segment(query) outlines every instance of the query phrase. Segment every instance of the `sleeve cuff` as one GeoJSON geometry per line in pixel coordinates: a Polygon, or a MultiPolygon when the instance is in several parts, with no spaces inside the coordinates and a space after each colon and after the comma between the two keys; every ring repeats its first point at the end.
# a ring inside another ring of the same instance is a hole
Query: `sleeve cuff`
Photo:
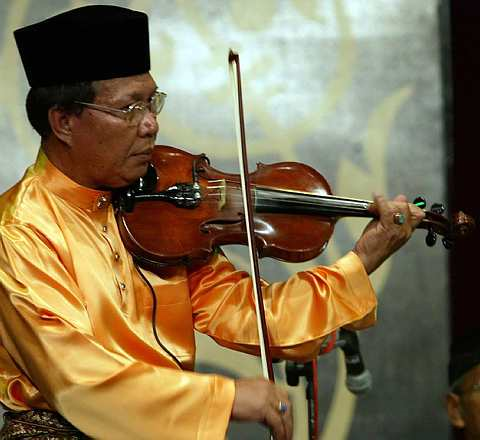
{"type": "Polygon", "coordinates": [[[225,439],[231,415],[232,408],[235,395],[235,383],[233,379],[220,376],[212,376],[212,399],[207,409],[206,407],[205,415],[198,439],[199,440],[225,439]]]}
{"type": "Polygon", "coordinates": [[[361,260],[355,252],[351,251],[335,262],[334,266],[338,267],[345,275],[350,288],[355,291],[368,291],[374,296],[376,295],[371,284],[370,279],[361,260]]]}
{"type": "Polygon", "coordinates": [[[354,312],[347,321],[341,324],[342,326],[348,324],[358,321],[359,328],[369,327],[375,323],[376,319],[377,298],[369,277],[359,257],[352,250],[334,263],[333,267],[340,272],[343,276],[348,289],[342,290],[338,292],[342,297],[344,302],[349,304],[351,308],[354,312]]]}

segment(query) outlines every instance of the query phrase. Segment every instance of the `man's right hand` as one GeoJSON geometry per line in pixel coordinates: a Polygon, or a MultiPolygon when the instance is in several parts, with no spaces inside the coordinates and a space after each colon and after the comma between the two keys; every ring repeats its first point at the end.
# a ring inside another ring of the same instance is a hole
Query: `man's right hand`
{"type": "Polygon", "coordinates": [[[261,422],[270,428],[275,440],[291,440],[293,433],[293,424],[292,405],[288,397],[287,392],[269,381],[262,378],[256,379],[240,379],[235,381],[235,397],[233,405],[231,419],[239,421],[250,421],[261,422]],[[283,405],[285,413],[281,410],[283,405]]]}

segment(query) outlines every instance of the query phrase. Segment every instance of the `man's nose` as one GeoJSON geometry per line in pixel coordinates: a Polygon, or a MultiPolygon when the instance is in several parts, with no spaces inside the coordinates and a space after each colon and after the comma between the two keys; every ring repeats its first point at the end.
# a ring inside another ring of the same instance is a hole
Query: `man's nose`
{"type": "Polygon", "coordinates": [[[149,111],[146,111],[142,119],[139,124],[139,134],[141,137],[150,136],[155,136],[157,133],[159,128],[157,119],[157,115],[149,111]]]}

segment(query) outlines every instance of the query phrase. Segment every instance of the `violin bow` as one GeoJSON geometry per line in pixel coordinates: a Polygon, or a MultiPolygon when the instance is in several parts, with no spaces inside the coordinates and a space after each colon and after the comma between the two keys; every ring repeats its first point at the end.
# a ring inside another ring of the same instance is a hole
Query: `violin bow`
{"type": "Polygon", "coordinates": [[[253,213],[253,207],[249,174],[245,132],[242,91],[241,84],[240,63],[238,54],[230,49],[228,57],[229,69],[234,89],[235,105],[235,118],[236,134],[240,172],[242,193],[246,228],[251,269],[251,275],[255,300],[258,333],[263,374],[264,378],[268,379],[273,382],[275,381],[270,350],[268,331],[265,314],[258,260],[258,253],[255,244],[255,238],[253,213]]]}

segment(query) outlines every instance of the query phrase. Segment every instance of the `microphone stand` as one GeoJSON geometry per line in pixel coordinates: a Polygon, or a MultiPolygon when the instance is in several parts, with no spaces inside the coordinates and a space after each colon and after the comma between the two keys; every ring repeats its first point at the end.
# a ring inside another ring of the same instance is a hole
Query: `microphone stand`
{"type": "MultiPolygon", "coordinates": [[[[365,368],[360,350],[358,338],[356,332],[341,328],[338,332],[338,338],[336,331],[329,335],[319,353],[319,355],[327,354],[335,348],[340,348],[344,354],[347,373],[346,380],[347,389],[351,392],[356,395],[364,394],[370,390],[372,385],[372,380],[370,372],[365,368]]],[[[308,424],[309,440],[317,440],[318,434],[318,390],[317,367],[317,358],[304,363],[291,361],[287,361],[285,367],[287,383],[291,386],[298,386],[301,375],[305,377],[307,382],[306,389],[306,395],[308,411],[308,424]]]]}
{"type": "MultiPolygon", "coordinates": [[[[285,367],[287,382],[289,386],[298,386],[300,377],[305,376],[307,383],[305,393],[307,401],[308,415],[308,436],[309,440],[317,440],[319,428],[318,419],[318,387],[317,358],[304,363],[291,361],[287,361],[285,367]]],[[[327,337],[322,345],[320,352],[321,355],[328,353],[336,347],[337,337],[337,332],[333,332],[327,337]]]]}
{"type": "Polygon", "coordinates": [[[304,375],[307,383],[305,393],[307,401],[308,413],[308,436],[309,440],[317,440],[317,423],[316,384],[317,369],[316,366],[316,359],[305,363],[290,361],[286,361],[286,376],[288,385],[293,386],[298,386],[300,377],[304,375]]]}

